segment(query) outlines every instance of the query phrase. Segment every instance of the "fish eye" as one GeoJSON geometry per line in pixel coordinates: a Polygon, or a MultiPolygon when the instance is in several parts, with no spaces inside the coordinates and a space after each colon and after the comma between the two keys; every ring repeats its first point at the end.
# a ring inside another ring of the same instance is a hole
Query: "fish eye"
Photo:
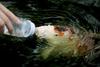
{"type": "Polygon", "coordinates": [[[58,34],[55,34],[55,36],[58,36],[58,34]]]}

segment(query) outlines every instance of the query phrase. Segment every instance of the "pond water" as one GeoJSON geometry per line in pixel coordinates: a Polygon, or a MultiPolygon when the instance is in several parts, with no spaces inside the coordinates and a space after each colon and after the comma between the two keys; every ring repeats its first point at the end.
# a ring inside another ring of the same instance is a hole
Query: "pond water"
{"type": "MultiPolygon", "coordinates": [[[[1,63],[10,63],[7,65],[11,66],[18,67],[37,67],[41,66],[46,67],[72,67],[76,66],[85,67],[93,66],[98,67],[100,62],[100,61],[96,59],[99,59],[100,57],[100,47],[99,49],[100,41],[100,20],[97,15],[94,9],[95,8],[90,6],[85,5],[77,4],[69,2],[65,2],[65,3],[61,1],[63,3],[59,4],[59,2],[55,4],[51,2],[51,7],[48,9],[44,9],[38,8],[34,2],[28,5],[33,5],[29,7],[20,7],[22,8],[17,7],[16,2],[12,1],[8,1],[8,2],[3,1],[2,3],[8,8],[15,14],[19,17],[29,19],[36,24],[37,27],[43,25],[53,25],[70,26],[75,26],[78,30],[79,28],[80,33],[78,34],[83,34],[84,31],[91,33],[95,33],[98,34],[94,37],[95,43],[95,48],[89,52],[90,53],[85,56],[79,57],[66,58],[61,56],[62,57],[50,58],[45,60],[40,57],[40,49],[42,49],[46,46],[46,42],[45,39],[43,39],[41,40],[34,35],[27,38],[21,38],[9,36],[3,35],[1,33],[0,38],[0,51],[2,60],[7,61],[1,63]],[[13,60],[10,59],[13,58],[13,60]]],[[[98,11],[99,8],[100,7],[96,7],[98,11]]]]}

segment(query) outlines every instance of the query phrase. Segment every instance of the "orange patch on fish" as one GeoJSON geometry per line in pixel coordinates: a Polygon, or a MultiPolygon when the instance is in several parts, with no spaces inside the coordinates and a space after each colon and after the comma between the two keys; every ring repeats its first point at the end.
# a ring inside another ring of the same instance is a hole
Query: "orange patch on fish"
{"type": "Polygon", "coordinates": [[[57,36],[64,36],[64,32],[58,31],[59,30],[54,30],[57,34],[57,36]]]}
{"type": "Polygon", "coordinates": [[[60,27],[55,26],[54,29],[54,30],[57,34],[57,36],[64,36],[64,32],[62,31],[61,31],[60,27]]]}
{"type": "Polygon", "coordinates": [[[58,32],[58,36],[64,36],[64,32],[58,32]]]}

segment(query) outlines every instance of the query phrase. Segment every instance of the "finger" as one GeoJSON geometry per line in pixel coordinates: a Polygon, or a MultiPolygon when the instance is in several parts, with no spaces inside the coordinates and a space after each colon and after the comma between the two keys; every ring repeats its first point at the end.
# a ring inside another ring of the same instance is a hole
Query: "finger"
{"type": "Polygon", "coordinates": [[[13,26],[11,22],[7,16],[0,10],[0,16],[1,18],[5,23],[8,29],[8,30],[10,34],[13,30],[13,26]]]}
{"type": "Polygon", "coordinates": [[[4,21],[0,18],[0,33],[3,32],[4,25],[4,21]]]}
{"type": "Polygon", "coordinates": [[[9,18],[14,22],[14,23],[19,24],[21,23],[20,19],[16,16],[9,10],[0,3],[0,10],[5,13],[8,17],[9,18]]]}

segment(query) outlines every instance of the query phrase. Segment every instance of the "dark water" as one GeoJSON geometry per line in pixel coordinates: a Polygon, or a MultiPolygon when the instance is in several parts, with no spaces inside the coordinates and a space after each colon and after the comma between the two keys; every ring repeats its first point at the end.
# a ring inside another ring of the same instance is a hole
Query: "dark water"
{"type": "MultiPolygon", "coordinates": [[[[27,4],[25,7],[23,3],[22,7],[19,7],[18,4],[21,1],[19,0],[17,4],[16,1],[4,1],[3,4],[18,16],[21,17],[29,19],[33,21],[36,25],[37,26],[51,24],[53,24],[58,25],[56,24],[64,25],[73,25],[80,29],[81,30],[83,30],[83,28],[88,31],[91,31],[95,33],[100,34],[100,18],[99,14],[100,8],[99,4],[99,0],[98,1],[98,4],[96,0],[95,4],[94,1],[95,0],[87,1],[88,2],[81,0],[82,1],[75,0],[72,2],[70,1],[68,2],[60,0],[59,2],[56,2],[52,0],[50,3],[49,8],[46,8],[46,9],[38,7],[38,6],[36,3],[38,2],[29,0],[28,2],[24,2],[27,4]],[[94,5],[92,5],[92,1],[94,4],[94,5]],[[26,6],[28,5],[28,7],[26,6]]],[[[40,67],[38,66],[47,67],[73,67],[77,66],[82,67],[99,67],[100,65],[99,66],[100,61],[98,60],[100,55],[100,48],[96,49],[94,55],[88,57],[91,57],[87,59],[84,59],[84,57],[73,58],[69,59],[65,59],[64,57],[51,59],[47,60],[41,60],[41,58],[38,58],[38,53],[33,53],[33,51],[37,46],[34,45],[39,44],[39,47],[40,48],[44,46],[40,46],[41,45],[41,41],[40,43],[34,42],[38,39],[35,36],[26,38],[20,38],[8,36],[2,35],[0,35],[0,51],[1,55],[0,58],[2,63],[0,63],[0,65],[3,65],[3,67],[6,65],[16,67],[40,67]]],[[[98,35],[95,39],[96,42],[95,42],[98,47],[100,44],[100,38],[98,35]]],[[[44,44],[43,41],[42,44],[44,44]]]]}

